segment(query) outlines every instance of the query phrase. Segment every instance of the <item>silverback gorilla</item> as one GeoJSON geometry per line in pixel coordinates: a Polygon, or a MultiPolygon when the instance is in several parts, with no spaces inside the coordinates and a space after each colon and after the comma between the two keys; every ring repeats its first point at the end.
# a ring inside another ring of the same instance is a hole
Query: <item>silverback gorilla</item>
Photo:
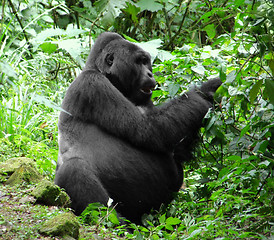
{"type": "Polygon", "coordinates": [[[153,76],[150,58],[149,54],[136,45],[125,40],[119,34],[107,32],[100,35],[94,44],[83,71],[74,81],[68,89],[62,105],[63,110],[60,114],[59,121],[59,153],[55,179],[55,183],[66,190],[72,201],[72,206],[76,214],[80,214],[89,203],[98,202],[106,205],[109,199],[113,199],[118,213],[135,223],[140,223],[141,216],[152,209],[158,209],[162,203],[167,203],[172,200],[172,193],[179,190],[183,180],[182,162],[191,157],[192,147],[203,119],[208,110],[212,105],[214,93],[221,84],[219,79],[210,80],[202,84],[200,88],[196,88],[160,106],[154,106],[151,100],[152,90],[156,84],[153,76]]]}

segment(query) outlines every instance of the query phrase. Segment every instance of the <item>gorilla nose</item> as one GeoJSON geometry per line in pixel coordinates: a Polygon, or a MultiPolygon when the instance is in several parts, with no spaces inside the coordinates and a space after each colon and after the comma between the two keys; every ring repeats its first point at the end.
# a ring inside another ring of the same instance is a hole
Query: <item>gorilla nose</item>
{"type": "Polygon", "coordinates": [[[147,75],[148,75],[149,78],[154,78],[152,72],[148,71],[147,75]]]}
{"type": "Polygon", "coordinates": [[[150,88],[155,88],[156,84],[156,81],[151,71],[147,71],[147,75],[149,79],[149,85],[152,87],[150,88]]]}

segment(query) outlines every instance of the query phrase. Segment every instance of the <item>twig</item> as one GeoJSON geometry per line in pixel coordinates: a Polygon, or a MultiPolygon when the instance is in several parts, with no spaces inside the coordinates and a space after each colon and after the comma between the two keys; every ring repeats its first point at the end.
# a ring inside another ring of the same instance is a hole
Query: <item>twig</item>
{"type": "Polygon", "coordinates": [[[182,20],[178,30],[174,36],[174,38],[180,33],[184,22],[188,13],[190,4],[191,4],[192,0],[189,0],[187,4],[187,6],[185,12],[185,13],[182,20]]]}
{"type": "Polygon", "coordinates": [[[268,178],[270,177],[271,173],[271,172],[270,170],[267,176],[264,180],[262,184],[255,197],[255,198],[258,197],[259,194],[266,183],[268,178]]]}
{"type": "MultiPolygon", "coordinates": [[[[203,148],[210,154],[215,161],[217,161],[216,157],[213,155],[209,149],[207,149],[204,143],[205,140],[207,143],[208,143],[205,139],[204,141],[202,141],[203,148]]],[[[215,148],[213,147],[215,151],[216,152],[217,152],[215,148]]]]}
{"type": "Polygon", "coordinates": [[[27,35],[25,31],[25,29],[18,15],[18,10],[17,12],[11,0],[8,0],[8,2],[11,8],[13,13],[16,17],[16,19],[17,19],[20,26],[23,32],[25,38],[28,45],[29,47],[30,45],[27,35]]]}
{"type": "Polygon", "coordinates": [[[246,60],[242,66],[241,64],[241,66],[236,75],[236,76],[240,73],[243,68],[250,60],[252,58],[258,55],[260,53],[258,52],[255,53],[250,55],[246,60]]]}
{"type": "Polygon", "coordinates": [[[91,40],[92,40],[91,36],[91,32],[93,28],[94,25],[98,26],[96,24],[96,23],[103,15],[104,11],[101,11],[97,18],[93,21],[90,27],[89,36],[89,45],[90,49],[92,45],[91,44],[91,40]]]}
{"type": "Polygon", "coordinates": [[[170,41],[167,47],[173,46],[172,45],[175,39],[180,33],[182,29],[182,27],[183,25],[189,10],[189,7],[192,1],[193,0],[189,0],[187,4],[185,12],[183,18],[181,22],[178,30],[173,36],[170,40],[170,41]]]}
{"type": "Polygon", "coordinates": [[[98,226],[107,218],[109,217],[112,212],[116,207],[118,204],[117,202],[110,210],[111,211],[107,211],[106,217],[105,215],[99,222],[98,226]]]}
{"type": "Polygon", "coordinates": [[[169,19],[167,14],[165,6],[164,6],[163,10],[166,22],[166,24],[168,31],[168,37],[170,42],[169,43],[170,46],[171,44],[173,49],[172,39],[170,25],[169,19]]]}

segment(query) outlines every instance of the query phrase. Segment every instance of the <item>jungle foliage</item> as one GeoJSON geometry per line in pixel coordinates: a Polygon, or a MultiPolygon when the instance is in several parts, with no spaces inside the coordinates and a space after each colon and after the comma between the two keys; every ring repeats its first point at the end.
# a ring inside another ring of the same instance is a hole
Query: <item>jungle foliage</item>
{"type": "Polygon", "coordinates": [[[185,184],[173,202],[156,213],[147,216],[144,220],[144,226],[131,225],[133,233],[122,235],[125,230],[117,225],[117,220],[107,207],[90,206],[90,211],[83,217],[83,221],[88,221],[90,213],[98,234],[104,237],[105,227],[113,228],[112,237],[124,236],[124,238],[149,239],[269,239],[273,237],[274,223],[274,120],[273,111],[274,99],[274,1],[226,0],[217,1],[199,0],[64,0],[5,0],[1,1],[0,56],[0,162],[14,156],[25,156],[35,159],[41,171],[53,179],[58,152],[57,134],[57,123],[60,105],[67,88],[83,67],[94,39],[103,31],[114,31],[139,44],[152,55],[153,69],[158,85],[153,94],[154,103],[160,103],[181,93],[209,77],[220,76],[224,85],[218,90],[215,109],[207,114],[204,127],[201,131],[201,143],[195,153],[195,160],[185,165],[185,184]]]}

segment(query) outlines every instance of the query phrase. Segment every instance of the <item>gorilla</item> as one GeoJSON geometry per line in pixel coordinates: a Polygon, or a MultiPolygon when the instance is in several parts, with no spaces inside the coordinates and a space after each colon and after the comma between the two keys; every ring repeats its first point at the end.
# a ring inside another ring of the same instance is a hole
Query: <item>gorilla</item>
{"type": "Polygon", "coordinates": [[[174,192],[178,192],[183,182],[183,172],[182,163],[190,158],[192,150],[204,117],[213,102],[213,95],[221,83],[220,78],[210,80],[184,94],[161,105],[157,106],[153,105],[151,98],[156,82],[153,76],[150,55],[136,45],[126,40],[116,33],[107,32],[100,35],[95,42],[82,72],[72,83],[68,89],[64,98],[58,124],[59,138],[59,148],[58,161],[56,170],[55,183],[65,190],[71,198],[72,208],[78,216],[90,203],[97,202],[107,205],[109,198],[113,199],[118,214],[136,223],[141,223],[141,216],[153,209],[158,209],[161,204],[170,202],[174,192]]]}

